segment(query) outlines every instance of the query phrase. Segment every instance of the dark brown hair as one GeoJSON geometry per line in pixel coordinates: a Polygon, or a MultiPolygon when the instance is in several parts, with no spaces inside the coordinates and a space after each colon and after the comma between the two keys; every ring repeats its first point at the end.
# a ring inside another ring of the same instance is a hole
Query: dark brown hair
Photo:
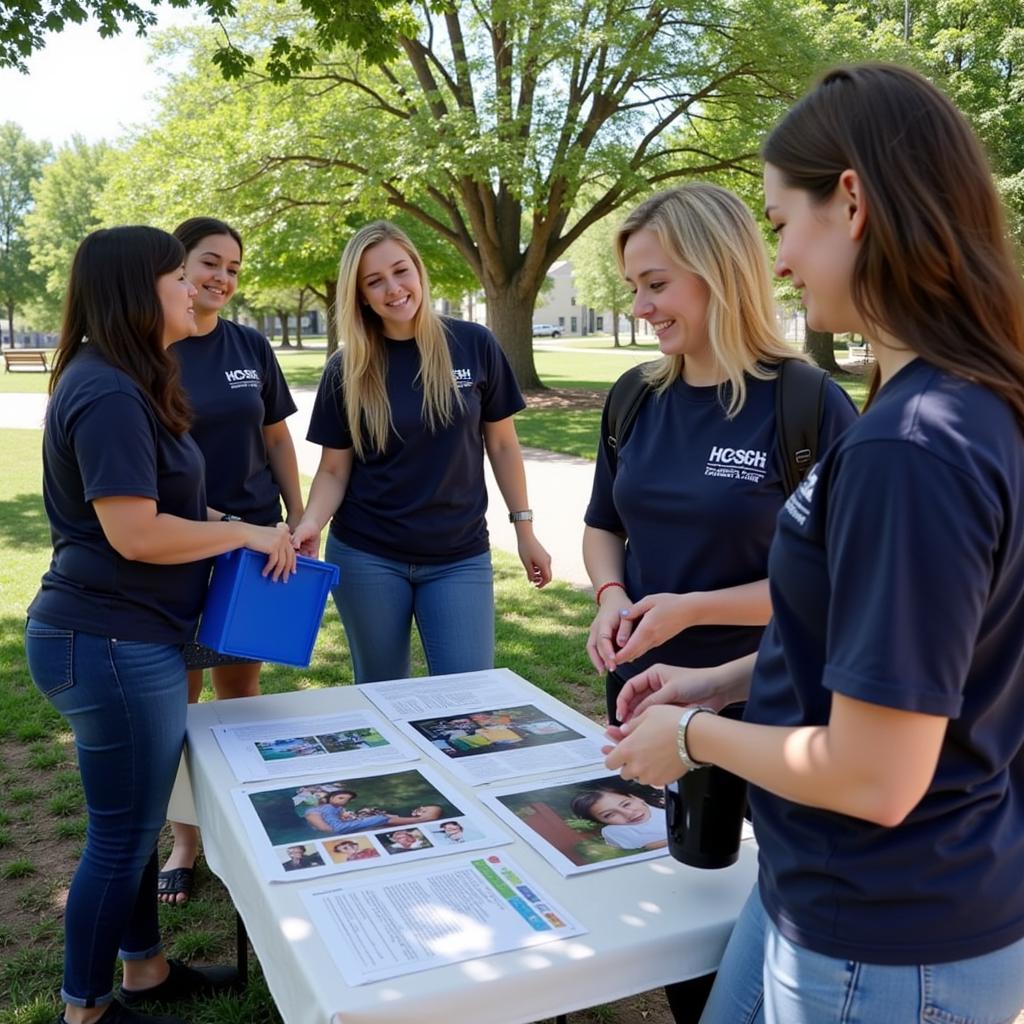
{"type": "Polygon", "coordinates": [[[128,226],[94,231],[80,243],[71,267],[59,342],[50,383],[51,394],[73,358],[80,352],[85,338],[110,364],[128,374],[139,385],[160,421],[177,436],[187,431],[191,419],[189,407],[181,387],[177,360],[170,356],[163,346],[164,316],[157,290],[157,279],[181,267],[185,256],[182,244],[167,232],[147,226],[128,226]]]}
{"type": "Polygon", "coordinates": [[[196,217],[185,220],[174,229],[173,234],[184,245],[186,254],[190,253],[199,243],[204,238],[213,235],[229,235],[238,245],[241,257],[243,250],[243,245],[240,233],[234,228],[225,222],[211,217],[196,217]]]}
{"type": "Polygon", "coordinates": [[[761,147],[764,160],[779,169],[787,186],[806,191],[819,203],[833,196],[842,172],[852,168],[860,178],[868,210],[867,227],[853,269],[853,301],[867,323],[899,339],[925,360],[946,371],[990,388],[1009,403],[1024,430],[1024,291],[987,159],[974,133],[950,100],[917,72],[893,65],[871,63],[833,69],[782,118],[761,147]]]}

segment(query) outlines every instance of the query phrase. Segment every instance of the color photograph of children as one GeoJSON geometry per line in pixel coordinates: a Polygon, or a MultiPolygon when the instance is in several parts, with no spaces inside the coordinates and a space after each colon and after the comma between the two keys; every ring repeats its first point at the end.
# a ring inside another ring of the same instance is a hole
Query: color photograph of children
{"type": "Polygon", "coordinates": [[[375,729],[371,727],[367,727],[316,736],[316,738],[328,753],[337,753],[363,749],[370,749],[388,745],[388,741],[375,729]]]}
{"type": "Polygon", "coordinates": [[[388,827],[423,824],[441,819],[461,816],[464,812],[444,796],[417,770],[408,770],[384,775],[286,787],[249,793],[248,798],[271,844],[277,846],[350,835],[388,827]]]}
{"type": "Polygon", "coordinates": [[[443,821],[429,829],[428,833],[434,844],[439,847],[462,845],[468,841],[482,838],[482,833],[471,826],[466,825],[460,821],[443,821]]]}
{"type": "Polygon", "coordinates": [[[323,866],[324,862],[321,856],[315,849],[303,844],[296,844],[286,848],[282,861],[282,865],[285,871],[293,871],[323,866]]]}
{"type": "Polygon", "coordinates": [[[494,796],[495,800],[515,817],[521,828],[529,830],[539,842],[532,842],[543,854],[548,846],[576,867],[598,865],[666,850],[667,841],[663,790],[626,782],[613,774],[570,783],[494,796]]]}
{"type": "Polygon", "coordinates": [[[532,704],[518,707],[495,709],[462,715],[412,721],[407,723],[446,756],[453,759],[582,739],[582,734],[555,720],[532,704]]]}
{"type": "Polygon", "coordinates": [[[314,736],[307,737],[283,738],[267,741],[256,741],[255,746],[257,751],[265,762],[272,762],[289,759],[324,754],[325,750],[314,736]]]}
{"type": "Polygon", "coordinates": [[[411,828],[398,830],[388,833],[381,833],[378,837],[387,852],[392,855],[431,848],[433,845],[421,829],[417,828],[411,828]]]}
{"type": "Polygon", "coordinates": [[[372,845],[366,836],[358,836],[336,840],[337,841],[328,840],[324,846],[333,863],[344,863],[375,859],[380,857],[380,851],[372,845]]]}

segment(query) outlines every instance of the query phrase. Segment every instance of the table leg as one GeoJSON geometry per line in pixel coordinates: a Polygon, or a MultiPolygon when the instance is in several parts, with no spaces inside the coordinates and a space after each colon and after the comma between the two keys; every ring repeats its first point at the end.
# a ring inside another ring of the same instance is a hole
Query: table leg
{"type": "Polygon", "coordinates": [[[239,988],[244,990],[247,986],[248,980],[248,939],[245,924],[240,914],[236,910],[236,962],[238,974],[238,982],[239,988]]]}

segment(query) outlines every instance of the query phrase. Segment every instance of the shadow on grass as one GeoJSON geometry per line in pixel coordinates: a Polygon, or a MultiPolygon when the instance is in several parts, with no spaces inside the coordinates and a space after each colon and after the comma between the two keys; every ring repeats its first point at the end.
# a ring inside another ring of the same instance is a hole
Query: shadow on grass
{"type": "Polygon", "coordinates": [[[315,390],[319,384],[323,371],[323,365],[315,366],[297,366],[284,363],[282,369],[290,389],[308,389],[315,390]]]}
{"type": "Polygon", "coordinates": [[[16,547],[21,550],[29,547],[40,548],[49,548],[51,541],[50,530],[41,495],[37,493],[21,494],[0,501],[0,542],[5,546],[16,547]]]}
{"type": "Polygon", "coordinates": [[[528,409],[517,415],[516,420],[517,435],[522,446],[544,449],[594,460],[598,441],[601,410],[528,409]]]}

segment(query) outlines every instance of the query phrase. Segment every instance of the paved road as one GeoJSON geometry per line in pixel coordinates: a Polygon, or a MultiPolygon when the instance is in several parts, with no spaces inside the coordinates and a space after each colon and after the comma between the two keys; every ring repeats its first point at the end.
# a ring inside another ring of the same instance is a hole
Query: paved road
{"type": "MultiPolygon", "coordinates": [[[[578,587],[590,587],[580,551],[584,512],[592,483],[593,463],[586,460],[536,449],[525,449],[524,454],[531,505],[535,512],[535,529],[538,537],[552,555],[555,578],[578,587]]],[[[0,394],[0,427],[36,429],[41,427],[46,401],[45,394],[0,394]]],[[[315,393],[310,390],[292,390],[299,411],[287,420],[295,442],[301,471],[311,476],[316,472],[320,449],[304,440],[315,393]]],[[[487,481],[489,496],[488,525],[493,545],[503,550],[516,553],[514,528],[508,523],[505,505],[488,466],[487,481]]]]}

